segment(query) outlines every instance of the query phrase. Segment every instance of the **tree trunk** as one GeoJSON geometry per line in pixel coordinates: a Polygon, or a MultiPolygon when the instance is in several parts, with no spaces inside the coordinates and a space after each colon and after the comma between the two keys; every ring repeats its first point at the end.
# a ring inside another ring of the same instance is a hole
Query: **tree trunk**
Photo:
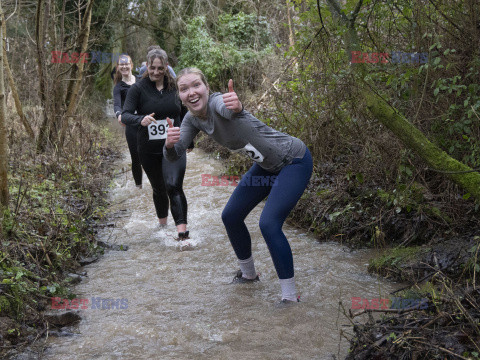
{"type": "Polygon", "coordinates": [[[43,121],[40,127],[39,134],[37,140],[37,151],[41,152],[45,151],[48,141],[50,137],[51,125],[48,108],[47,97],[48,85],[45,76],[46,69],[44,59],[44,10],[45,0],[38,0],[36,16],[36,37],[37,59],[39,87],[39,91],[41,103],[43,110],[43,121]]]}
{"type": "MultiPolygon", "coordinates": [[[[401,140],[406,147],[413,150],[430,167],[435,171],[446,176],[473,196],[480,201],[480,174],[464,164],[451,157],[437,146],[429,141],[426,136],[406,119],[407,118],[368,87],[364,85],[357,93],[360,98],[359,100],[364,102],[369,110],[377,120],[381,122],[384,126],[393,132],[395,136],[401,140]]],[[[356,50],[359,43],[357,34],[355,30],[354,21],[364,0],[359,0],[356,8],[351,18],[347,18],[345,14],[336,0],[327,0],[330,6],[334,11],[335,16],[341,20],[350,30],[344,33],[346,37],[345,42],[349,55],[352,50],[356,50]]],[[[363,63],[355,64],[355,68],[358,75],[365,79],[366,71],[363,63]]]]}
{"type": "MultiPolygon", "coordinates": [[[[68,87],[66,100],[65,102],[68,107],[66,113],[66,117],[73,115],[77,105],[77,100],[80,87],[82,83],[83,77],[84,64],[82,60],[77,63],[73,64],[71,74],[71,82],[68,87]]],[[[90,31],[91,19],[92,12],[93,0],[89,0],[86,8],[80,29],[80,33],[79,38],[80,45],[77,53],[85,53],[87,49],[90,31]]]]}
{"type": "MultiPolygon", "coordinates": [[[[23,112],[23,110],[18,94],[16,86],[9,64],[8,60],[5,46],[3,46],[4,65],[7,75],[10,88],[12,92],[12,95],[14,99],[16,109],[21,121],[27,132],[32,139],[36,138],[33,131],[23,112]]],[[[1,16],[2,30],[5,38],[6,36],[6,24],[3,12],[1,16]]]]}
{"type": "MultiPolygon", "coordinates": [[[[8,179],[7,175],[8,163],[8,153],[6,133],[5,122],[6,124],[6,104],[4,80],[4,52],[0,50],[0,209],[0,219],[3,219],[3,209],[8,206],[8,201],[9,197],[8,190],[8,179]]],[[[3,11],[0,3],[0,49],[5,48],[3,43],[5,36],[3,22],[4,22],[3,11]]],[[[1,222],[0,227],[1,229],[1,222]]]]}
{"type": "Polygon", "coordinates": [[[292,22],[291,17],[291,5],[289,2],[289,0],[286,0],[287,13],[287,17],[289,32],[289,46],[293,48],[295,44],[294,38],[294,34],[292,22]]]}
{"type": "MultiPolygon", "coordinates": [[[[79,92],[83,79],[84,65],[83,61],[73,64],[71,75],[71,82],[68,87],[66,100],[65,102],[68,107],[65,114],[64,121],[61,128],[60,143],[62,148],[69,120],[73,115],[78,104],[79,92]]],[[[80,33],[79,37],[80,47],[78,53],[85,53],[87,49],[90,32],[91,21],[93,2],[93,0],[88,0],[86,8],[80,29],[80,33]]]]}
{"type": "Polygon", "coordinates": [[[407,148],[411,149],[426,162],[426,164],[434,170],[443,174],[460,186],[477,199],[480,199],[480,174],[464,164],[451,157],[437,146],[429,141],[424,134],[408,121],[403,115],[377,95],[363,88],[363,97],[368,109],[375,117],[379,121],[399,138],[407,148]]]}
{"type": "MultiPolygon", "coordinates": [[[[58,114],[60,115],[65,113],[66,107],[64,103],[65,91],[65,83],[63,73],[63,64],[56,62],[51,67],[51,73],[50,77],[52,80],[52,95],[51,110],[53,114],[58,114]]],[[[53,45],[54,45],[54,49],[63,53],[65,50],[65,23],[66,1],[68,0],[63,0],[60,18],[60,31],[59,36],[51,36],[59,40],[54,40],[53,45]]],[[[56,119],[60,119],[60,129],[61,127],[61,116],[56,119]]],[[[53,33],[56,33],[54,27],[53,33]]]]}

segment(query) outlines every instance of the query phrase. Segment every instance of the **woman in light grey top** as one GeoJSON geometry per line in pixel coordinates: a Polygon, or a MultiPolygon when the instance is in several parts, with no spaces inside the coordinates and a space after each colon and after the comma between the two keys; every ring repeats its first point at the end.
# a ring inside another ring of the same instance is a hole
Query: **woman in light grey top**
{"type": "Polygon", "coordinates": [[[243,220],[256,205],[268,196],[264,209],[260,218],[260,229],[267,244],[280,280],[283,302],[297,301],[294,277],[293,257],[290,246],[282,230],[283,223],[305,190],[312,172],[312,160],[309,150],[301,140],[273,129],[266,125],[244,109],[233,89],[233,81],[229,81],[229,92],[222,95],[218,93],[210,95],[208,84],[202,72],[195,68],[185,68],[177,75],[177,86],[181,101],[188,109],[180,128],[170,125],[164,149],[164,155],[171,161],[180,158],[198,132],[202,131],[230,150],[244,153],[254,161],[253,167],[243,176],[222,213],[222,218],[231,243],[239,262],[240,268],[233,282],[241,283],[258,281],[251,250],[251,238],[243,220]]]}

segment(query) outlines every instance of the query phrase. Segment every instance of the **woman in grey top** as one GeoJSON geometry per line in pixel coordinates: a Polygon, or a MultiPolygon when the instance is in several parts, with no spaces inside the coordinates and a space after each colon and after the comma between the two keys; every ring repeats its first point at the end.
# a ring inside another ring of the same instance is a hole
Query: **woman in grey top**
{"type": "Polygon", "coordinates": [[[305,190],[312,172],[312,160],[309,150],[301,140],[270,128],[244,109],[233,89],[233,81],[229,81],[229,92],[223,95],[216,93],[209,95],[208,84],[202,72],[195,68],[185,68],[177,75],[177,86],[181,101],[188,109],[180,128],[170,125],[164,149],[164,155],[171,161],[180,158],[198,132],[202,131],[222,145],[233,151],[243,153],[248,156],[255,162],[238,184],[222,213],[222,218],[230,240],[239,262],[240,268],[233,282],[240,283],[258,281],[251,250],[251,237],[243,220],[257,204],[268,196],[260,218],[260,229],[270,251],[281,285],[283,302],[297,301],[294,277],[293,259],[290,246],[282,230],[283,223],[305,190]]]}

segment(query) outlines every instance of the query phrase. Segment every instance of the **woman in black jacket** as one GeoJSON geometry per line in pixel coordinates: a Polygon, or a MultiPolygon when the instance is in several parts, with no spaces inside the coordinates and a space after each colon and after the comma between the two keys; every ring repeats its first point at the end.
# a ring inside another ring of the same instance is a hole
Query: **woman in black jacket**
{"type": "Polygon", "coordinates": [[[186,229],[187,221],[187,201],[182,188],[186,165],[186,154],[177,162],[170,162],[163,157],[163,148],[167,134],[168,125],[166,118],[168,117],[174,121],[175,126],[180,126],[184,113],[176,91],[175,81],[167,69],[168,59],[166,52],[159,49],[153,49],[147,55],[147,70],[142,79],[133,85],[128,92],[122,114],[122,122],[127,125],[138,127],[137,138],[139,155],[142,166],[153,188],[153,199],[160,226],[166,226],[169,204],[177,228],[179,241],[189,238],[189,233],[186,229]]]}
{"type": "Polygon", "coordinates": [[[117,61],[116,70],[113,81],[115,85],[113,90],[114,100],[114,109],[118,122],[123,126],[125,126],[125,133],[128,146],[131,157],[132,165],[132,172],[135,183],[138,188],[142,188],[142,169],[137,149],[137,126],[126,125],[121,122],[123,106],[129,89],[136,81],[136,77],[132,74],[133,64],[131,58],[127,55],[121,55],[117,61]]]}

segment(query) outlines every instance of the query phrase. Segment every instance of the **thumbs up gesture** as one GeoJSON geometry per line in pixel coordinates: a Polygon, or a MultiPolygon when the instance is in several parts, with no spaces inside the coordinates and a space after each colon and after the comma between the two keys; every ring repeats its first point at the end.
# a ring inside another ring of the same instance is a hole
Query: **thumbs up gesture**
{"type": "Polygon", "coordinates": [[[171,148],[175,145],[174,144],[178,142],[180,138],[180,128],[178,127],[174,127],[173,121],[169,118],[168,117],[166,118],[168,125],[167,136],[166,140],[165,145],[167,148],[171,148]]]}
{"type": "Polygon", "coordinates": [[[234,90],[233,85],[233,81],[231,78],[228,83],[228,93],[223,94],[223,100],[225,105],[227,109],[231,110],[236,113],[238,113],[242,111],[243,110],[243,106],[238,98],[238,97],[234,90]]]}

